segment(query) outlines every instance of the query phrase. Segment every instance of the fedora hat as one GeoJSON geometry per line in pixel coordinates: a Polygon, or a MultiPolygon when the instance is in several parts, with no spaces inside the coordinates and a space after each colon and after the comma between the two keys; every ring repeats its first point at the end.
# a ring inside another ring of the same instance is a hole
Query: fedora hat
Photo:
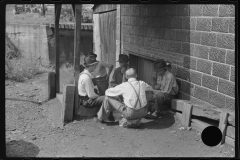
{"type": "Polygon", "coordinates": [[[154,64],[154,70],[158,70],[162,69],[166,67],[166,63],[163,59],[159,59],[155,61],[154,64]]]}
{"type": "Polygon", "coordinates": [[[93,52],[90,52],[89,51],[88,56],[94,56],[96,59],[97,56],[98,55],[93,52]]]}
{"type": "Polygon", "coordinates": [[[95,60],[97,59],[93,56],[88,56],[84,58],[84,66],[87,67],[95,64],[99,62],[95,60]]]}
{"type": "Polygon", "coordinates": [[[120,54],[119,56],[119,60],[116,62],[128,62],[129,61],[128,56],[124,54],[120,54]]]}

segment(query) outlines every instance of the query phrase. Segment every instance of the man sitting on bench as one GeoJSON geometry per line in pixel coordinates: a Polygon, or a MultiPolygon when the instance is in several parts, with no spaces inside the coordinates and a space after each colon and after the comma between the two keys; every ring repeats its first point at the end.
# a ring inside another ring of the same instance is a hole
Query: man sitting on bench
{"type": "Polygon", "coordinates": [[[93,86],[91,71],[92,73],[95,69],[97,64],[98,63],[94,57],[89,56],[84,58],[84,64],[85,68],[80,74],[78,83],[79,101],[79,106],[82,105],[86,108],[93,108],[95,107],[100,108],[104,99],[104,96],[99,96],[99,95],[95,93],[94,88],[94,84],[93,86]]]}
{"type": "Polygon", "coordinates": [[[172,99],[174,99],[178,92],[179,88],[174,75],[170,72],[168,71],[166,67],[167,67],[166,63],[163,59],[159,59],[154,62],[154,69],[157,73],[157,77],[155,78],[154,76],[153,81],[153,88],[156,90],[158,90],[158,92],[153,98],[155,101],[155,112],[152,114],[148,113],[150,114],[146,117],[149,117],[155,118],[159,117],[165,114],[163,114],[165,110],[169,109],[169,107],[171,104],[172,99]]]}
{"type": "Polygon", "coordinates": [[[117,110],[121,112],[124,115],[122,116],[128,120],[130,120],[139,119],[144,117],[147,115],[148,111],[146,96],[145,91],[153,91],[152,87],[146,83],[142,81],[138,81],[137,78],[136,80],[137,76],[135,69],[131,68],[129,68],[126,72],[126,78],[129,80],[112,88],[107,89],[105,93],[105,98],[103,103],[98,113],[98,118],[95,118],[95,121],[103,123],[106,119],[108,119],[109,115],[113,110],[117,110]],[[118,101],[116,97],[120,96],[121,94],[123,97],[123,103],[118,101]]]}

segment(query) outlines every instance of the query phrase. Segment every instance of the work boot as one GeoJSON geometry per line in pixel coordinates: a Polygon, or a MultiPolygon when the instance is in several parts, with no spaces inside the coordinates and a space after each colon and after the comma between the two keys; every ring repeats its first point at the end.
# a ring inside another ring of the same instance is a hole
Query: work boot
{"type": "Polygon", "coordinates": [[[160,112],[158,111],[153,111],[155,112],[151,115],[157,118],[163,118],[160,116],[160,112]]]}
{"type": "Polygon", "coordinates": [[[109,121],[114,122],[115,120],[114,115],[113,117],[113,112],[110,112],[110,114],[108,118],[109,121]]]}

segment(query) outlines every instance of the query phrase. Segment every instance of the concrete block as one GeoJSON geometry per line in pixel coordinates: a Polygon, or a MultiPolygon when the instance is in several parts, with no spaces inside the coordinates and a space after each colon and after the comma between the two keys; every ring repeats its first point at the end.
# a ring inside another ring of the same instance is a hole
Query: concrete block
{"type": "Polygon", "coordinates": [[[212,18],[212,27],[211,31],[221,32],[228,33],[229,29],[228,28],[230,23],[230,19],[228,18],[212,18]]]}
{"type": "Polygon", "coordinates": [[[188,4],[184,4],[180,5],[176,5],[176,15],[181,16],[189,16],[190,12],[190,8],[188,4]]]}
{"type": "Polygon", "coordinates": [[[173,52],[180,53],[181,49],[181,42],[171,41],[170,40],[170,44],[169,51],[173,52]]]}
{"type": "Polygon", "coordinates": [[[189,32],[186,30],[176,30],[176,39],[177,41],[188,42],[189,38],[189,32]]]}
{"type": "Polygon", "coordinates": [[[203,5],[196,4],[198,5],[190,5],[190,16],[202,16],[203,14],[203,5]]]}
{"type": "MultiPolygon", "coordinates": [[[[171,28],[174,29],[182,29],[182,17],[181,17],[175,16],[177,17],[172,17],[171,20],[171,28]]],[[[170,20],[169,18],[167,21],[166,19],[166,22],[170,20]]]]}
{"type": "Polygon", "coordinates": [[[231,69],[230,80],[233,82],[235,82],[235,67],[231,67],[231,69]]]}
{"type": "Polygon", "coordinates": [[[219,17],[235,17],[235,6],[233,5],[220,5],[219,10],[219,17]]]}
{"type": "Polygon", "coordinates": [[[151,41],[151,45],[149,45],[153,48],[158,48],[159,44],[159,39],[155,38],[152,38],[151,41]]]}
{"type": "Polygon", "coordinates": [[[224,64],[214,63],[213,64],[213,70],[212,75],[228,80],[229,80],[230,72],[230,66],[224,64]]]}
{"type": "Polygon", "coordinates": [[[194,84],[190,83],[186,81],[182,81],[180,89],[180,91],[189,95],[193,96],[194,92],[194,84]]]}
{"type": "Polygon", "coordinates": [[[194,54],[194,44],[191,44],[187,42],[185,44],[184,41],[181,45],[181,49],[180,53],[187,55],[189,55],[193,56],[194,54]]]}
{"type": "MultiPolygon", "coordinates": [[[[215,33],[202,32],[201,37],[201,43],[202,45],[211,46],[215,47],[217,44],[217,34],[215,33]]],[[[220,47],[223,48],[225,47],[220,47]]]]}
{"type": "Polygon", "coordinates": [[[155,28],[153,28],[149,27],[148,29],[147,27],[147,36],[150,37],[155,37],[155,28]]]}
{"type": "Polygon", "coordinates": [[[177,75],[176,76],[180,78],[188,81],[189,79],[190,71],[188,69],[181,67],[178,66],[177,71],[177,75]]]}
{"type": "Polygon", "coordinates": [[[206,87],[207,88],[217,91],[218,82],[218,78],[214,77],[209,75],[203,74],[202,81],[202,86],[206,87]]]}
{"type": "Polygon", "coordinates": [[[235,18],[230,18],[229,23],[229,33],[235,33],[235,18]]]}
{"type": "Polygon", "coordinates": [[[198,71],[211,75],[212,64],[213,63],[206,60],[198,59],[197,59],[197,71],[198,71]]]}
{"type": "Polygon", "coordinates": [[[206,101],[208,102],[208,98],[209,90],[205,88],[195,85],[194,93],[194,97],[195,97],[201,100],[206,101]]]}
{"type": "Polygon", "coordinates": [[[226,64],[233,65],[235,66],[235,51],[231,50],[229,50],[227,51],[226,60],[226,64]]]}
{"type": "Polygon", "coordinates": [[[232,97],[235,98],[235,83],[221,79],[219,79],[218,91],[222,93],[232,97]]]}
{"type": "Polygon", "coordinates": [[[223,34],[218,34],[217,37],[217,47],[229,49],[235,49],[235,35],[233,34],[225,34],[221,33],[223,34]]]}
{"type": "Polygon", "coordinates": [[[215,61],[218,62],[225,63],[226,49],[222,49],[213,47],[211,47],[209,53],[209,60],[215,61]]]}
{"type": "Polygon", "coordinates": [[[226,104],[225,108],[232,111],[235,111],[235,99],[234,98],[226,97],[226,104]]]}
{"type": "Polygon", "coordinates": [[[63,97],[63,103],[62,108],[63,106],[62,113],[62,119],[64,123],[67,123],[72,121],[73,119],[74,102],[75,86],[71,84],[66,84],[65,86],[64,84],[63,97]]]}
{"type": "Polygon", "coordinates": [[[197,72],[193,71],[190,71],[190,78],[189,82],[199,85],[201,85],[202,77],[202,73],[197,72]]]}
{"type": "Polygon", "coordinates": [[[217,92],[216,92],[209,90],[209,103],[218,107],[223,108],[225,107],[225,96],[224,95],[217,92]]]}
{"type": "Polygon", "coordinates": [[[196,70],[196,58],[194,58],[189,56],[185,56],[183,60],[183,67],[194,70],[196,70]]]}
{"type": "Polygon", "coordinates": [[[196,30],[201,31],[209,31],[207,32],[211,31],[212,23],[211,21],[213,20],[210,18],[197,18],[196,30]]]}
{"type": "Polygon", "coordinates": [[[207,61],[208,57],[209,51],[210,48],[207,46],[198,45],[194,45],[193,55],[196,57],[206,59],[207,61]]]}
{"type": "Polygon", "coordinates": [[[200,44],[201,36],[201,32],[195,31],[189,31],[188,35],[189,37],[189,41],[187,42],[198,44],[200,44]]]}
{"type": "Polygon", "coordinates": [[[161,40],[160,45],[161,43],[161,48],[159,49],[163,50],[168,51],[170,46],[170,42],[166,40],[161,40]]]}
{"type": "Polygon", "coordinates": [[[165,31],[165,29],[159,28],[158,27],[155,31],[155,37],[160,39],[164,39],[165,31]]]}
{"type": "Polygon", "coordinates": [[[210,5],[203,5],[203,16],[212,16],[210,17],[218,16],[218,9],[219,5],[212,5],[208,4],[210,5]]]}

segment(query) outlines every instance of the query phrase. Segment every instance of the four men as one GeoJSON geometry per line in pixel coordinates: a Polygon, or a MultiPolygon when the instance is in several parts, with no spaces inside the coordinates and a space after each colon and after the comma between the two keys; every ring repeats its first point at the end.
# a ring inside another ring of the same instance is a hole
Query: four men
{"type": "Polygon", "coordinates": [[[120,67],[115,69],[112,77],[109,82],[109,89],[106,88],[100,92],[100,96],[94,92],[94,87],[93,78],[101,77],[108,81],[109,76],[111,73],[113,66],[109,64],[101,62],[96,61],[96,55],[93,54],[95,53],[91,53],[84,59],[85,63],[84,64],[86,68],[80,74],[79,80],[78,87],[80,98],[80,104],[88,108],[95,107],[100,108],[98,112],[95,119],[98,122],[103,122],[106,120],[115,121],[112,112],[116,110],[122,113],[123,117],[129,120],[140,119],[148,115],[148,107],[147,102],[146,95],[145,91],[152,91],[154,94],[153,98],[155,101],[155,111],[153,114],[149,113],[149,114],[155,118],[159,117],[162,111],[167,109],[167,108],[171,103],[171,101],[178,92],[178,86],[176,80],[174,76],[171,72],[167,70],[166,62],[163,60],[159,60],[155,61],[154,65],[154,69],[157,73],[156,78],[153,78],[153,86],[151,86],[146,83],[142,81],[138,81],[137,78],[136,70],[132,68],[128,68],[128,56],[123,54],[119,55],[119,59],[120,67]],[[110,69],[108,73],[106,73],[106,69],[103,67],[109,67],[110,69]]]}

